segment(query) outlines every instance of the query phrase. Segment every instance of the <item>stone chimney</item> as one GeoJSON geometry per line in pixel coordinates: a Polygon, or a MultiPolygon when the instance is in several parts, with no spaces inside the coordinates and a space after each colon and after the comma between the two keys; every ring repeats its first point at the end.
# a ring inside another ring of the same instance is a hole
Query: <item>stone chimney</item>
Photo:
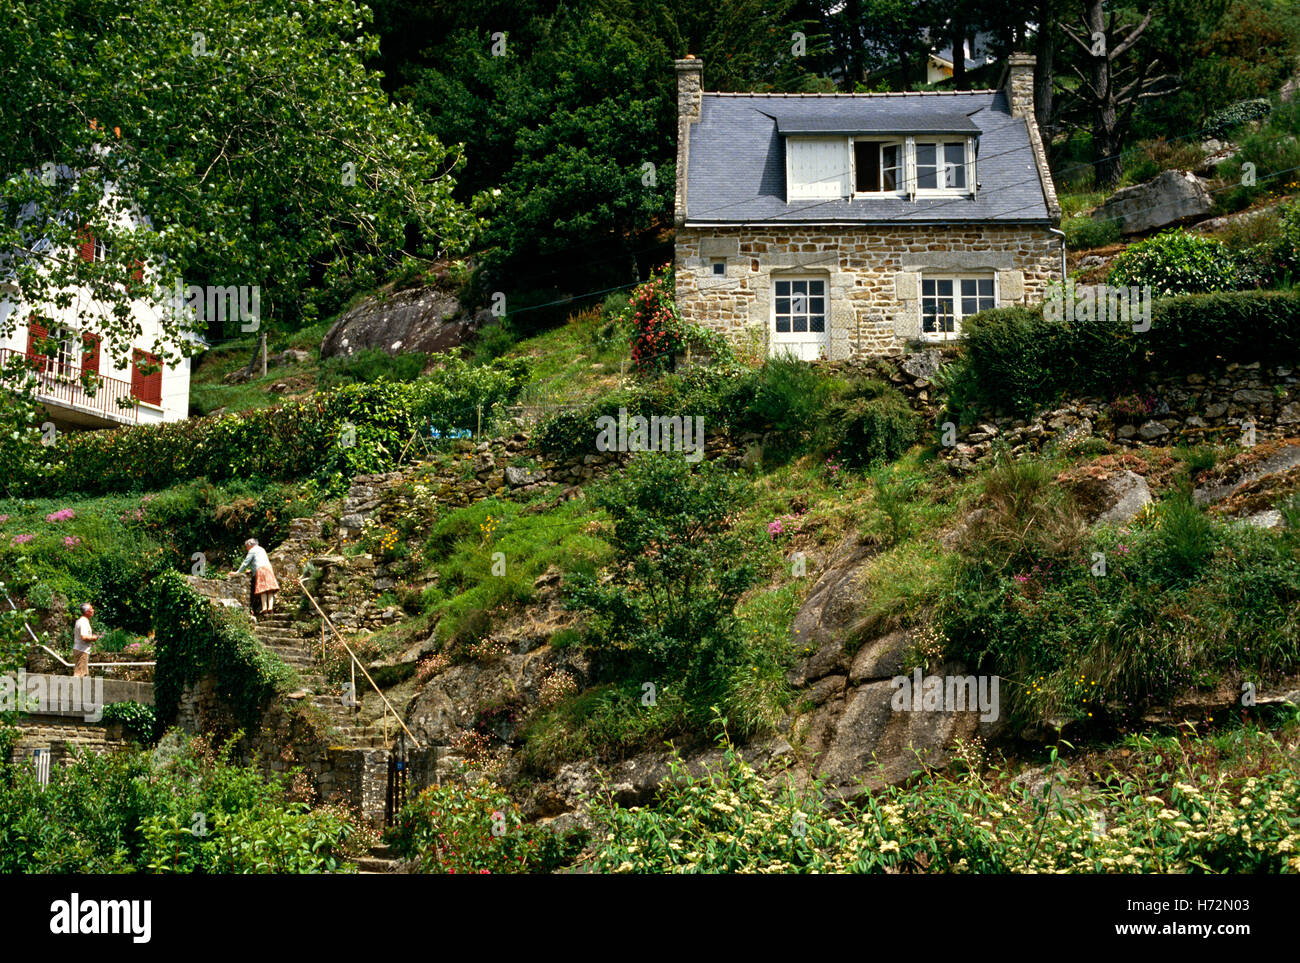
{"type": "Polygon", "coordinates": [[[1003,87],[1011,115],[1034,118],[1034,71],[1036,59],[1032,54],[1022,53],[1013,53],[1008,57],[1003,87]]]}
{"type": "Polygon", "coordinates": [[[688,53],[684,59],[676,60],[678,124],[676,176],[675,222],[679,227],[684,224],[687,212],[687,183],[690,131],[691,125],[699,121],[701,116],[703,63],[688,53]]]}

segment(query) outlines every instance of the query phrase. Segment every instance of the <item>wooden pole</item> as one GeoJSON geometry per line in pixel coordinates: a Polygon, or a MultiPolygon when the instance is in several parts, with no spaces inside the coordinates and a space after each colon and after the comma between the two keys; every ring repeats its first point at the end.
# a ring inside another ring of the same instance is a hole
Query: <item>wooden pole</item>
{"type": "Polygon", "coordinates": [[[261,349],[261,374],[264,378],[267,373],[267,336],[264,330],[260,335],[261,349]]]}

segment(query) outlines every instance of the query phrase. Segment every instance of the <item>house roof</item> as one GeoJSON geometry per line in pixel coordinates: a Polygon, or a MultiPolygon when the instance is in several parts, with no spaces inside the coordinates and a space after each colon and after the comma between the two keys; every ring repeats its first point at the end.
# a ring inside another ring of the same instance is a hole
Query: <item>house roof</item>
{"type": "Polygon", "coordinates": [[[959,222],[1052,223],[1024,119],[1011,116],[1003,91],[970,92],[862,94],[702,94],[701,120],[690,128],[686,224],[743,224],[760,221],[783,223],[941,223],[959,222]],[[977,137],[977,196],[906,199],[883,197],[786,202],[785,134],[796,133],[960,133],[977,137]]]}

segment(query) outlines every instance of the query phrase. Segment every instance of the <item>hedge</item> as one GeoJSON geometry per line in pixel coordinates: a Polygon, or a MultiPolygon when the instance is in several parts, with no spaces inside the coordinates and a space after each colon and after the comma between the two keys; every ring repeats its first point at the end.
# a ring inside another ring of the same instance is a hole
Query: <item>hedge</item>
{"type": "Polygon", "coordinates": [[[1044,318],[1041,308],[1012,307],[983,312],[968,321],[964,330],[964,362],[974,374],[977,399],[989,408],[1027,412],[1070,394],[1100,394],[1140,383],[1152,375],[1197,373],[1216,363],[1256,361],[1300,362],[1300,293],[1248,291],[1176,296],[1154,300],[1150,330],[1139,332],[1115,318],[1053,322],[1044,318]]]}
{"type": "Polygon", "coordinates": [[[288,692],[296,680],[292,669],[265,648],[231,610],[219,607],[193,590],[179,573],[168,571],[154,580],[155,601],[154,620],[156,663],[154,678],[155,712],[155,737],[160,737],[165,728],[174,721],[184,688],[210,674],[215,675],[218,696],[230,707],[236,723],[248,730],[257,729],[262,709],[277,692],[288,692]]]}
{"type": "Polygon", "coordinates": [[[480,406],[484,425],[519,393],[527,369],[521,361],[474,368],[454,358],[429,377],[410,383],[378,381],[318,393],[308,400],[245,413],[206,417],[165,424],[66,434],[46,450],[46,460],[14,479],[24,494],[101,493],[158,489],[205,476],[211,480],[255,477],[285,479],[339,472],[345,475],[388,469],[416,430],[477,429],[480,406]]]}

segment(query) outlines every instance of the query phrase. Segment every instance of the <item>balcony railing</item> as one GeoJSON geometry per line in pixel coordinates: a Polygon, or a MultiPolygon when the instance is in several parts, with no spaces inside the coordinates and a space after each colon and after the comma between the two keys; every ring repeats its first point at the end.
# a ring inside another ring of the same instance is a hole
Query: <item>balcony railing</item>
{"type": "MultiPolygon", "coordinates": [[[[118,422],[133,424],[137,422],[138,411],[129,382],[91,372],[84,372],[80,366],[62,363],[56,359],[41,355],[34,359],[44,370],[27,367],[25,373],[36,380],[32,391],[38,400],[84,412],[90,412],[118,422]],[[119,401],[125,399],[130,401],[130,405],[119,405],[119,401]]],[[[8,370],[17,361],[29,362],[28,356],[19,350],[0,348],[0,372],[8,370]]]]}

